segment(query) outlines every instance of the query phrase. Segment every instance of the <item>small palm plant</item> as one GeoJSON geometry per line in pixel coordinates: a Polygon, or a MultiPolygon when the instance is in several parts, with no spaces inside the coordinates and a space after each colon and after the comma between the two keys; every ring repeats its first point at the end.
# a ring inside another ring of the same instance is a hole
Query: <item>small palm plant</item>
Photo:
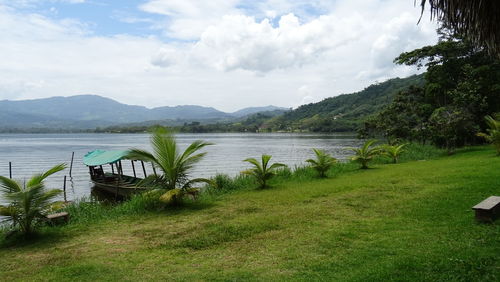
{"type": "Polygon", "coordinates": [[[407,144],[395,145],[391,145],[387,144],[383,146],[382,147],[382,154],[383,154],[393,159],[393,163],[397,163],[399,160],[400,155],[404,152],[404,147],[408,145],[407,144]]]}
{"type": "Polygon", "coordinates": [[[497,155],[500,155],[500,121],[495,119],[494,118],[490,116],[485,116],[486,122],[489,127],[489,129],[487,129],[487,133],[478,133],[477,135],[482,137],[486,139],[489,142],[493,144],[496,149],[497,153],[497,155]]]}
{"type": "Polygon", "coordinates": [[[337,161],[336,159],[322,150],[313,148],[313,150],[316,155],[316,159],[309,159],[305,161],[309,163],[310,163],[313,168],[318,172],[321,178],[325,178],[327,172],[337,161]]]}
{"type": "Polygon", "coordinates": [[[0,215],[6,217],[5,221],[11,223],[14,230],[18,229],[22,234],[27,235],[32,234],[35,230],[36,223],[44,219],[52,207],[54,198],[63,191],[58,189],[45,190],[44,180],[51,175],[66,168],[65,164],[60,164],[53,167],[45,172],[35,175],[26,182],[22,183],[2,176],[0,176],[0,196],[9,203],[6,205],[0,205],[0,215]]]}
{"type": "Polygon", "coordinates": [[[193,184],[199,182],[211,183],[209,179],[201,178],[189,179],[189,172],[206,154],[206,152],[198,153],[200,149],[213,144],[199,140],[192,143],[182,152],[178,148],[176,140],[173,134],[161,128],[154,131],[150,139],[153,152],[151,153],[147,151],[139,149],[131,149],[126,157],[129,159],[140,160],[152,163],[155,167],[160,169],[162,173],[148,176],[142,181],[138,185],[150,187],[153,191],[161,194],[159,198],[162,202],[169,204],[178,204],[185,195],[196,195],[198,189],[192,187],[193,184]]]}
{"type": "Polygon", "coordinates": [[[285,167],[285,164],[278,163],[274,163],[269,166],[269,162],[272,156],[263,154],[261,158],[260,164],[255,158],[248,158],[243,161],[251,163],[254,167],[250,169],[244,171],[241,173],[253,176],[257,181],[259,185],[259,188],[267,188],[269,180],[276,175],[276,170],[281,167],[285,167]]]}
{"type": "Polygon", "coordinates": [[[376,157],[380,155],[381,153],[381,149],[379,146],[375,146],[373,145],[379,141],[376,140],[368,140],[359,148],[348,148],[351,150],[356,153],[355,154],[351,159],[351,160],[359,162],[361,165],[361,169],[367,169],[368,167],[368,163],[376,157]]]}

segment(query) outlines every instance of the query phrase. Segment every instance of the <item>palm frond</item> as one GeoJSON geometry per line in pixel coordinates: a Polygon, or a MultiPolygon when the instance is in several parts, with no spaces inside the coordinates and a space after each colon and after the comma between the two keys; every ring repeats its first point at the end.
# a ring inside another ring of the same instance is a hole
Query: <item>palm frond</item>
{"type": "Polygon", "coordinates": [[[49,210],[53,199],[63,191],[56,189],[46,191],[44,187],[44,180],[51,175],[66,168],[64,164],[59,164],[44,172],[35,175],[24,185],[4,177],[0,177],[0,183],[2,198],[10,203],[8,206],[0,206],[0,214],[7,217],[6,221],[12,222],[12,228],[18,228],[25,234],[31,233],[34,229],[37,218],[44,217],[49,210]]]}
{"type": "Polygon", "coordinates": [[[286,165],[281,163],[274,163],[267,169],[272,170],[274,170],[282,167],[286,167],[286,165]]]}
{"type": "Polygon", "coordinates": [[[244,160],[244,162],[248,162],[255,166],[257,170],[262,170],[263,168],[259,162],[254,158],[248,158],[244,160]]]}
{"type": "Polygon", "coordinates": [[[263,188],[267,187],[267,181],[272,178],[276,174],[276,170],[281,167],[285,167],[286,165],[279,163],[275,163],[268,166],[269,162],[272,157],[269,155],[261,155],[261,162],[259,162],[254,158],[248,158],[243,161],[248,162],[254,166],[254,167],[241,172],[243,174],[251,175],[256,179],[259,184],[259,188],[263,188]]]}
{"type": "Polygon", "coordinates": [[[4,193],[18,192],[22,190],[22,187],[15,181],[11,179],[1,176],[0,177],[0,193],[6,194],[4,193]]]}
{"type": "Polygon", "coordinates": [[[312,159],[307,159],[306,162],[311,163],[313,165],[318,165],[318,162],[316,160],[312,159]]]}
{"type": "Polygon", "coordinates": [[[431,13],[431,19],[436,18],[446,26],[451,27],[454,31],[467,37],[480,48],[485,47],[490,53],[500,57],[500,1],[496,0],[480,0],[476,1],[464,0],[421,0],[422,15],[427,3],[429,4],[431,13]]]}
{"type": "Polygon", "coordinates": [[[187,159],[194,153],[207,146],[212,145],[213,145],[213,143],[207,142],[205,142],[201,140],[198,140],[189,145],[181,156],[180,159],[183,160],[187,159]]]}
{"type": "Polygon", "coordinates": [[[135,148],[128,150],[128,153],[125,158],[127,159],[134,160],[139,160],[149,162],[154,162],[155,158],[152,154],[147,151],[141,149],[135,148]]]}
{"type": "Polygon", "coordinates": [[[37,185],[43,182],[49,176],[65,169],[67,166],[67,165],[63,163],[61,164],[55,165],[55,166],[44,172],[40,174],[37,174],[30,178],[30,179],[26,184],[27,187],[29,187],[37,185]]]}
{"type": "MultiPolygon", "coordinates": [[[[196,153],[204,147],[213,144],[208,142],[198,141],[191,143],[182,153],[179,149],[174,135],[161,127],[153,132],[150,138],[151,146],[153,150],[152,153],[141,149],[132,149],[126,158],[151,162],[156,167],[160,169],[163,173],[156,175],[150,175],[138,183],[138,186],[150,187],[152,189],[177,190],[180,188],[187,188],[197,182],[206,182],[205,179],[200,178],[189,180],[189,172],[206,154],[205,152],[201,153],[196,153]]],[[[167,201],[172,199],[168,198],[182,195],[173,192],[169,193],[162,193],[161,199],[167,201]]]]}

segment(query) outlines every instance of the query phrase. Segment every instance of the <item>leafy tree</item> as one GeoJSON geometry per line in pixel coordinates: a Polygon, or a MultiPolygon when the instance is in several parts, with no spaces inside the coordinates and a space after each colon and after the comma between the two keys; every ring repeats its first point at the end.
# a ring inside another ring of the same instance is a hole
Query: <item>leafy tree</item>
{"type": "Polygon", "coordinates": [[[429,121],[432,133],[432,141],[436,144],[446,149],[450,155],[456,147],[464,145],[467,141],[466,137],[471,137],[471,133],[477,132],[479,128],[476,128],[471,114],[461,108],[448,106],[450,107],[441,107],[435,110],[429,119],[429,121]]]}
{"type": "Polygon", "coordinates": [[[497,153],[497,155],[500,155],[500,121],[495,119],[494,118],[490,116],[486,116],[485,118],[487,123],[489,127],[489,129],[487,129],[487,133],[478,133],[478,135],[484,138],[489,142],[493,144],[496,149],[497,153]]]}
{"type": "Polygon", "coordinates": [[[398,139],[413,140],[420,140],[423,144],[429,136],[427,120],[432,112],[432,106],[426,102],[423,88],[411,86],[405,91],[397,93],[392,103],[380,112],[374,117],[366,121],[360,133],[361,137],[367,137],[379,134],[390,140],[398,139]]]}
{"type": "Polygon", "coordinates": [[[6,221],[11,222],[13,229],[19,229],[23,234],[27,235],[31,234],[35,231],[36,223],[44,219],[52,207],[54,198],[63,191],[57,189],[45,190],[44,180],[51,175],[66,168],[65,164],[59,164],[40,174],[36,174],[26,182],[21,183],[15,180],[0,176],[0,195],[9,203],[6,205],[0,205],[0,215],[6,217],[6,221]]]}
{"type": "Polygon", "coordinates": [[[483,50],[474,47],[471,43],[446,29],[439,29],[440,40],[436,45],[423,47],[412,51],[403,53],[394,60],[399,64],[414,65],[428,68],[425,74],[426,84],[421,88],[415,87],[399,93],[391,104],[373,118],[367,121],[361,135],[367,136],[380,134],[389,139],[420,140],[423,144],[427,140],[432,141],[435,145],[446,148],[451,153],[455,147],[478,142],[477,133],[486,127],[483,116],[500,111],[500,60],[492,58],[483,50]]]}
{"type": "Polygon", "coordinates": [[[374,146],[374,144],[379,141],[372,139],[374,140],[369,140],[364,143],[360,148],[350,148],[355,154],[351,159],[352,161],[356,161],[360,163],[361,165],[361,169],[367,169],[368,167],[368,163],[376,157],[380,155],[382,149],[378,146],[374,146]]]}
{"type": "Polygon", "coordinates": [[[310,163],[315,170],[319,173],[319,176],[323,178],[327,176],[326,174],[329,169],[337,162],[337,160],[322,150],[313,148],[313,150],[316,156],[316,159],[309,159],[305,161],[309,163],[310,163]]]}
{"type": "Polygon", "coordinates": [[[404,147],[408,145],[407,144],[395,145],[391,145],[387,144],[383,146],[382,147],[382,154],[383,154],[389,157],[393,160],[393,163],[397,163],[401,154],[404,152],[404,147]]]}
{"type": "Polygon", "coordinates": [[[160,200],[165,203],[178,203],[186,194],[194,194],[197,190],[192,188],[193,184],[199,182],[211,183],[209,179],[201,178],[189,179],[189,173],[195,164],[202,160],[207,152],[197,153],[204,147],[213,144],[199,140],[194,142],[187,147],[183,152],[178,148],[176,140],[173,134],[162,128],[158,128],[153,133],[150,139],[153,153],[140,149],[131,149],[126,158],[140,160],[152,163],[155,167],[160,169],[161,174],[150,175],[138,184],[148,186],[161,193],[160,200]]]}
{"type": "Polygon", "coordinates": [[[276,170],[281,167],[285,167],[286,165],[279,163],[274,163],[269,166],[269,162],[272,156],[263,154],[261,158],[260,164],[255,158],[248,158],[243,161],[251,163],[254,167],[250,169],[244,171],[241,173],[253,176],[257,181],[259,185],[259,188],[267,188],[269,180],[276,175],[276,170]]]}

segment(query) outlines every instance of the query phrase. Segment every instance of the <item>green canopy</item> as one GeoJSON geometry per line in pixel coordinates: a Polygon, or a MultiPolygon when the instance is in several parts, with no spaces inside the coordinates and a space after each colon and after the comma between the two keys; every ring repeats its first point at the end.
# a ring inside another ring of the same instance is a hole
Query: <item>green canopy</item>
{"type": "Polygon", "coordinates": [[[83,163],[88,166],[96,166],[114,163],[122,159],[127,155],[129,151],[127,150],[115,150],[109,151],[99,150],[95,150],[91,152],[90,152],[85,155],[83,159],[83,163]]]}

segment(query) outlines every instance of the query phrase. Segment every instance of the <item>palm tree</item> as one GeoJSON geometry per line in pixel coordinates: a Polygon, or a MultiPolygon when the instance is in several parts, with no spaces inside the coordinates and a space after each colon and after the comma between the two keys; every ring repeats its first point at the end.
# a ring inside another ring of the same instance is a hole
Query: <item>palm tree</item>
{"type": "Polygon", "coordinates": [[[44,180],[51,175],[66,168],[66,164],[59,164],[40,174],[36,174],[26,182],[22,183],[2,176],[0,176],[0,195],[10,203],[7,205],[0,205],[0,215],[7,218],[3,221],[11,222],[14,229],[18,228],[23,234],[28,235],[34,232],[35,224],[40,220],[44,219],[50,210],[53,203],[53,199],[62,192],[60,189],[45,190],[44,180]]]}
{"type": "Polygon", "coordinates": [[[311,163],[312,167],[319,173],[319,176],[323,178],[326,177],[326,173],[337,161],[337,160],[322,150],[313,148],[313,150],[316,155],[316,160],[312,159],[309,159],[305,161],[311,163]]]}
{"type": "Polygon", "coordinates": [[[250,158],[243,160],[250,163],[255,166],[250,169],[243,171],[242,173],[255,177],[259,185],[259,188],[264,188],[269,187],[267,183],[270,179],[276,175],[276,170],[281,167],[285,167],[287,165],[279,163],[275,163],[269,166],[269,162],[272,156],[263,154],[261,158],[261,164],[254,158],[250,158]]]}
{"type": "Polygon", "coordinates": [[[395,145],[391,145],[387,144],[383,146],[382,147],[382,154],[383,154],[393,159],[393,163],[397,163],[401,154],[404,152],[404,147],[408,145],[407,144],[395,145]]]}
{"type": "Polygon", "coordinates": [[[487,129],[487,133],[478,133],[478,136],[484,137],[487,141],[493,144],[496,149],[497,153],[497,155],[500,155],[500,122],[499,120],[495,120],[492,116],[487,116],[485,117],[487,125],[491,128],[487,129]]]}
{"type": "Polygon", "coordinates": [[[197,163],[206,155],[206,152],[198,153],[198,151],[208,145],[213,145],[211,143],[198,140],[190,144],[182,153],[178,148],[175,137],[169,132],[162,128],[160,128],[154,131],[150,139],[153,153],[144,150],[135,148],[130,150],[127,156],[127,159],[140,160],[152,163],[154,167],[159,168],[162,173],[151,175],[146,178],[138,184],[148,186],[155,190],[161,190],[162,194],[160,200],[166,203],[175,203],[181,200],[187,194],[193,194],[198,190],[191,187],[194,183],[201,182],[211,183],[209,179],[201,178],[189,179],[189,172],[193,167],[197,163]]]}
{"type": "Polygon", "coordinates": [[[485,47],[492,54],[500,55],[500,22],[498,19],[498,12],[500,8],[500,3],[496,0],[484,0],[480,1],[460,0],[421,0],[422,14],[428,2],[431,12],[431,16],[436,18],[446,26],[450,27],[456,32],[469,38],[479,47],[485,47]]]}
{"type": "Polygon", "coordinates": [[[375,140],[368,140],[359,148],[348,148],[351,150],[356,153],[355,154],[351,159],[351,160],[356,161],[360,163],[362,169],[367,169],[368,167],[367,165],[370,161],[381,153],[381,150],[379,146],[372,146],[377,142],[379,141],[375,140]]]}

